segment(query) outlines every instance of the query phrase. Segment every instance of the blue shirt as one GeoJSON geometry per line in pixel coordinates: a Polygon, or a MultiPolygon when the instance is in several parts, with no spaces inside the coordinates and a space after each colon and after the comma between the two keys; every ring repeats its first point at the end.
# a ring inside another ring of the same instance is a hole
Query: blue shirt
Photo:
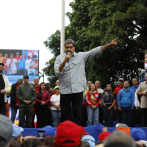
{"type": "Polygon", "coordinates": [[[17,68],[20,69],[25,69],[25,64],[24,60],[19,59],[21,60],[18,61],[17,68]]]}
{"type": "Polygon", "coordinates": [[[124,88],[120,90],[118,94],[117,100],[118,104],[118,107],[127,107],[131,106],[133,109],[134,105],[134,93],[132,89],[130,88],[129,87],[126,91],[125,88],[124,88]]]}
{"type": "Polygon", "coordinates": [[[135,95],[136,90],[137,90],[139,85],[138,84],[135,88],[134,84],[132,87],[130,87],[133,91],[135,95]]]}
{"type": "Polygon", "coordinates": [[[28,57],[24,58],[26,57],[23,57],[23,61],[26,62],[27,58],[28,57]]]}
{"type": "Polygon", "coordinates": [[[54,66],[54,69],[55,73],[59,78],[59,89],[61,94],[69,94],[83,92],[87,87],[86,82],[85,65],[86,62],[91,59],[96,55],[101,53],[102,52],[101,47],[97,47],[91,50],[91,51],[75,53],[74,51],[74,54],[70,59],[68,63],[66,61],[65,67],[64,67],[62,72],[59,72],[59,67],[63,62],[65,59],[66,53],[65,53],[61,55],[57,56],[54,66]]]}

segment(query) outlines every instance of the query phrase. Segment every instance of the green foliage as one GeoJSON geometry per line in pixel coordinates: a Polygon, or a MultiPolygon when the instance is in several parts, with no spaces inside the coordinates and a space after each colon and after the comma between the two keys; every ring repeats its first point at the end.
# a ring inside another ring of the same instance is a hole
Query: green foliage
{"type": "MultiPolygon", "coordinates": [[[[127,80],[130,80],[134,77],[138,77],[138,68],[143,68],[144,53],[144,49],[146,49],[147,43],[147,0],[75,0],[75,2],[70,3],[71,8],[72,6],[73,12],[71,13],[66,13],[70,20],[70,25],[66,27],[66,38],[72,38],[76,43],[76,52],[85,51],[91,50],[92,48],[106,44],[110,42],[113,38],[119,37],[118,44],[117,46],[112,48],[105,51],[100,55],[98,55],[93,59],[86,63],[86,68],[87,80],[93,81],[100,80],[103,88],[107,83],[115,84],[119,77],[123,77],[127,80]]],[[[46,47],[50,49],[55,56],[59,55],[60,45],[60,31],[56,31],[45,43],[46,47]]],[[[47,64],[46,74],[56,78],[53,73],[51,68],[53,68],[53,58],[47,64]]]]}

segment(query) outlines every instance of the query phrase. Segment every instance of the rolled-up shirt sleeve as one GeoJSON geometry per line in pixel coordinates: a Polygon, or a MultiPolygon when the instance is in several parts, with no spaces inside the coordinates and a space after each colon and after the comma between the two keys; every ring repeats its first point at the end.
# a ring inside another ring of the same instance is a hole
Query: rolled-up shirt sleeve
{"type": "Polygon", "coordinates": [[[55,61],[54,68],[55,75],[59,77],[61,74],[62,76],[62,72],[59,71],[59,66],[61,65],[61,61],[60,60],[58,55],[55,61]]]}
{"type": "Polygon", "coordinates": [[[93,58],[95,55],[100,54],[102,53],[101,46],[97,47],[96,47],[89,51],[85,52],[84,53],[85,58],[84,56],[85,63],[86,62],[93,58]]]}

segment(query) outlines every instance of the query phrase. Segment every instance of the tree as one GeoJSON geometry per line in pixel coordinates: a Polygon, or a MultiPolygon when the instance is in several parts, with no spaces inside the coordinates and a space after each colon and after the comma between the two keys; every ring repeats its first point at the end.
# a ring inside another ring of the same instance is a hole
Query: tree
{"type": "MultiPolygon", "coordinates": [[[[87,51],[97,46],[103,45],[109,43],[113,38],[119,37],[118,44],[117,46],[112,48],[105,51],[99,56],[97,56],[93,59],[86,63],[86,69],[87,79],[92,81],[99,80],[101,81],[103,87],[108,83],[115,85],[119,77],[123,77],[127,80],[131,80],[134,77],[138,77],[138,68],[143,68],[144,56],[144,49],[146,49],[147,43],[147,0],[87,0],[76,0],[69,5],[72,7],[73,11],[72,13],[66,13],[70,20],[70,25],[66,29],[66,38],[73,38],[76,42],[76,52],[83,51],[87,51]]],[[[56,45],[56,40],[53,44],[53,39],[51,36],[52,44],[56,45]]],[[[60,37],[57,38],[60,40],[60,37]]]]}

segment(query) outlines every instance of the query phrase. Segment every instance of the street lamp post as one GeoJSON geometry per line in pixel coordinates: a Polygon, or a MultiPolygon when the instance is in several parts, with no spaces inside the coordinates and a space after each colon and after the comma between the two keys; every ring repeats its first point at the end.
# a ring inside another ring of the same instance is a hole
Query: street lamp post
{"type": "Polygon", "coordinates": [[[62,0],[61,5],[61,33],[60,46],[60,55],[64,53],[64,49],[65,35],[65,0],[62,0]]]}

